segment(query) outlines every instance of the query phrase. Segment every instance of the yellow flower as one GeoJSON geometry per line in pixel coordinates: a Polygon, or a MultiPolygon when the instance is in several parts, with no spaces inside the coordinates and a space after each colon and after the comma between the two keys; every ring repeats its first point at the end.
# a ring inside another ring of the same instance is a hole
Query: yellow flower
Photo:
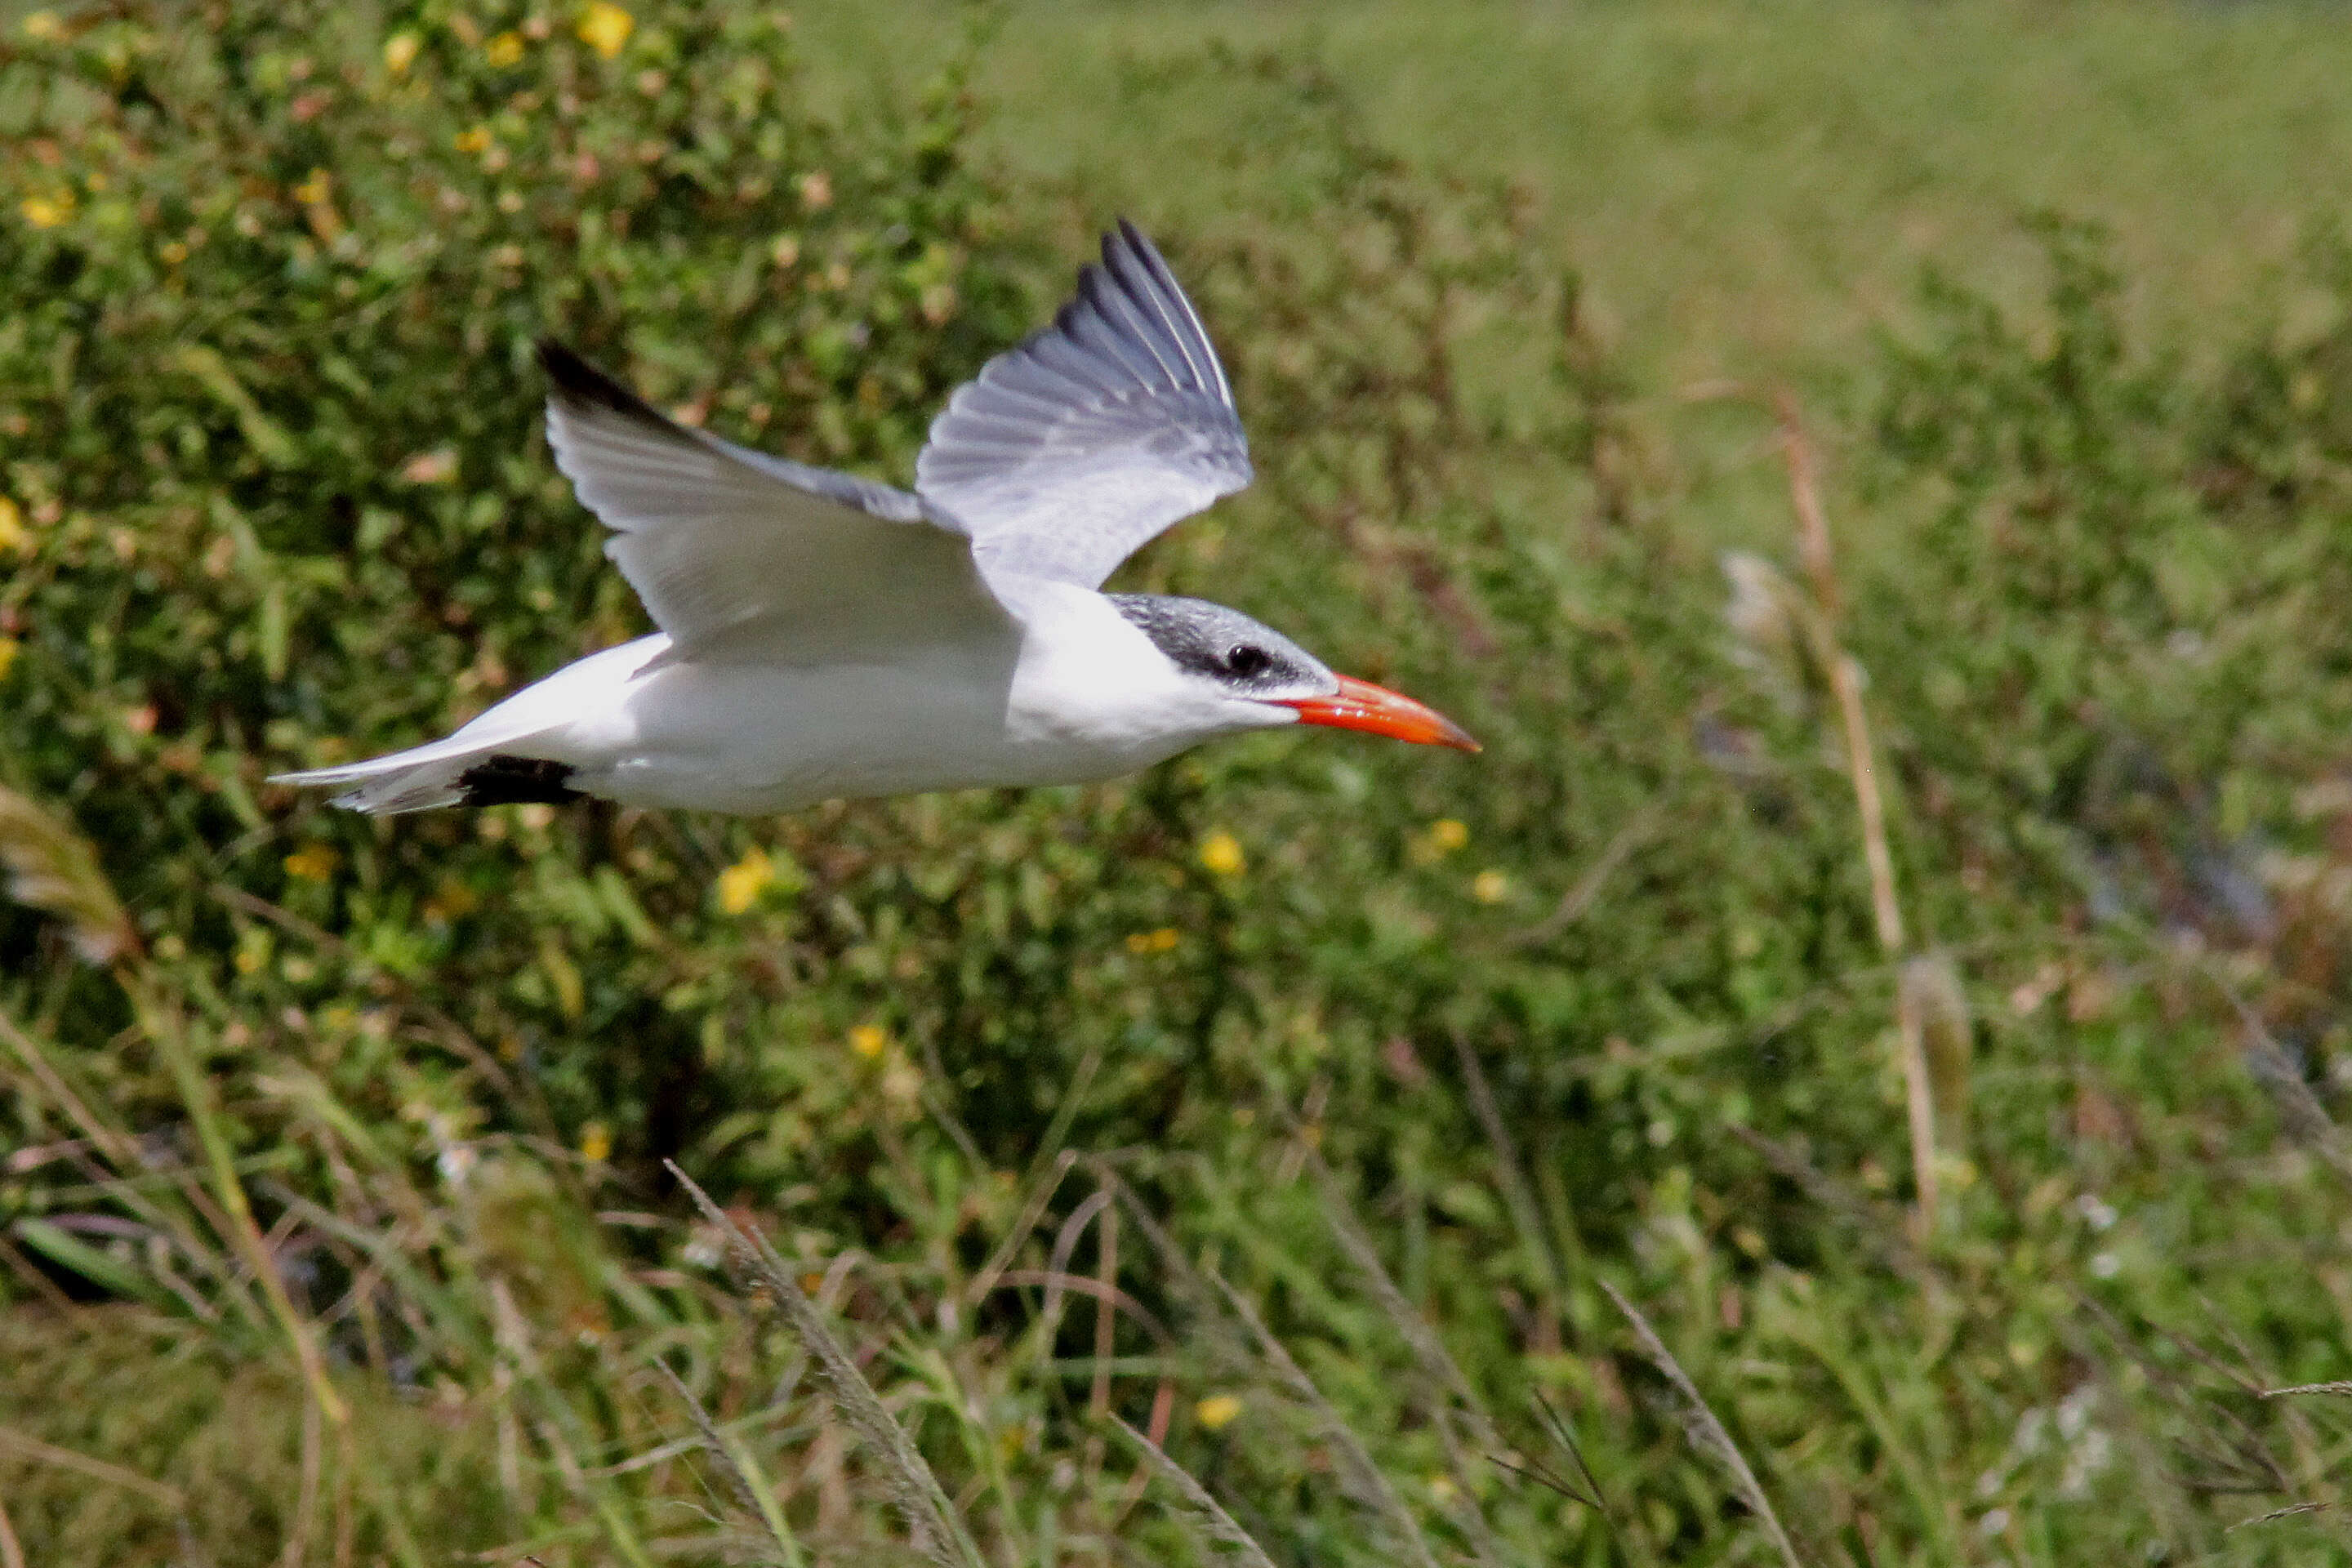
{"type": "Polygon", "coordinates": [[[1441,819],[1433,823],[1425,833],[1412,837],[1406,845],[1408,859],[1416,866],[1431,865],[1465,846],[1470,837],[1466,826],[1456,819],[1441,819]]]}
{"type": "Polygon", "coordinates": [[[60,226],[71,217],[75,203],[70,191],[61,191],[52,195],[26,197],[20,204],[20,212],[27,223],[37,228],[48,228],[60,226]]]}
{"type": "Polygon", "coordinates": [[[1426,1484],[1433,1499],[1441,1505],[1450,1505],[1459,1495],[1459,1489],[1451,1477],[1443,1473],[1433,1473],[1427,1478],[1426,1484]]]}
{"type": "Polygon", "coordinates": [[[1136,955],[1173,951],[1181,942],[1181,934],[1175,928],[1170,927],[1146,932],[1131,932],[1125,940],[1128,950],[1136,955]]]}
{"type": "Polygon", "coordinates": [[[740,861],[720,873],[716,884],[719,901],[723,912],[731,915],[740,915],[749,910],[762,891],[776,880],[776,872],[772,862],[764,851],[755,847],[740,861]]]}
{"type": "Polygon", "coordinates": [[[477,153],[484,152],[491,146],[492,141],[490,132],[486,126],[478,126],[456,135],[453,142],[455,148],[461,153],[477,153]]]}
{"type": "Polygon", "coordinates": [[[1194,1416],[1201,1426],[1212,1432],[1219,1430],[1232,1422],[1242,1413],[1244,1406],[1240,1397],[1221,1393],[1202,1398],[1195,1405],[1194,1416]]]}
{"type": "Polygon", "coordinates": [[[158,256],[167,265],[177,266],[184,262],[190,253],[187,245],[178,240],[165,242],[159,249],[158,256]]]}
{"type": "Polygon", "coordinates": [[[1246,857],[1240,843],[1228,832],[1219,828],[1203,839],[1199,849],[1200,864],[1213,875],[1226,877],[1238,875],[1247,868],[1246,857]]]}
{"type": "Polygon", "coordinates": [[[523,58],[525,50],[524,39],[519,32],[509,30],[493,37],[485,47],[485,58],[492,68],[504,69],[519,64],[523,58]]]}
{"type": "Polygon", "coordinates": [[[617,56],[625,47],[635,27],[635,19],[627,10],[609,0],[596,0],[586,7],[577,26],[577,36],[604,58],[610,59],[617,56]]]}
{"type": "Polygon", "coordinates": [[[20,644],[16,638],[0,635],[0,679],[5,679],[10,668],[20,652],[20,644]]]}
{"type": "Polygon", "coordinates": [[[853,1026],[847,1035],[851,1047],[860,1057],[870,1060],[879,1058],[887,1047],[887,1033],[878,1025],[867,1023],[853,1026]]]}
{"type": "Polygon", "coordinates": [[[0,552],[14,552],[23,550],[28,546],[29,537],[24,525],[20,508],[13,500],[0,495],[0,552]]]}
{"type": "Polygon", "coordinates": [[[322,882],[330,879],[340,862],[340,856],[332,847],[322,844],[312,844],[284,858],[283,866],[288,874],[299,879],[322,882]]]}
{"type": "Polygon", "coordinates": [[[1509,879],[1501,870],[1492,868],[1479,872],[1472,882],[1472,894],[1478,902],[1492,904],[1500,902],[1508,897],[1510,890],[1509,879]]]}
{"type": "Polygon", "coordinates": [[[65,37],[65,29],[60,20],[54,13],[47,10],[39,10],[27,15],[22,22],[22,30],[25,36],[37,41],[50,42],[60,40],[65,37]]]}
{"type": "Polygon", "coordinates": [[[331,191],[331,174],[324,168],[314,168],[303,183],[294,187],[291,193],[295,200],[307,205],[322,203],[329,200],[331,191]]]}
{"type": "Polygon", "coordinates": [[[593,1163],[600,1163],[608,1159],[612,1152],[613,1141],[609,1131],[603,1122],[593,1121],[582,1127],[579,1148],[584,1159],[593,1163]]]}
{"type": "Polygon", "coordinates": [[[415,33],[403,32],[389,37],[383,47],[383,60],[388,70],[394,76],[404,75],[421,51],[421,40],[415,33]]]}

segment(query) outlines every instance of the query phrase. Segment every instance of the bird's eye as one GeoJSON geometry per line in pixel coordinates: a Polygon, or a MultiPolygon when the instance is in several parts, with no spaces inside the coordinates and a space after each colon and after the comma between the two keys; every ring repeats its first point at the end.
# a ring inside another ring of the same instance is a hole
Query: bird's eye
{"type": "Polygon", "coordinates": [[[1249,679],[1263,673],[1273,665],[1272,657],[1264,649],[1252,645],[1237,645],[1227,651],[1224,659],[1225,668],[1231,676],[1240,679],[1249,679]]]}

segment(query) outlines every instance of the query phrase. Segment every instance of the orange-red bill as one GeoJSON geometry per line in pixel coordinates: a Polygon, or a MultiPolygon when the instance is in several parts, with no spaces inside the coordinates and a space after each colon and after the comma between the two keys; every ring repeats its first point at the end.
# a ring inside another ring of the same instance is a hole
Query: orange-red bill
{"type": "Polygon", "coordinates": [[[1339,676],[1339,691],[1329,697],[1282,700],[1299,713],[1300,722],[1355,730],[1416,743],[1444,745],[1474,752],[1483,749],[1466,731],[1433,710],[1408,697],[1360,679],[1339,676]]]}

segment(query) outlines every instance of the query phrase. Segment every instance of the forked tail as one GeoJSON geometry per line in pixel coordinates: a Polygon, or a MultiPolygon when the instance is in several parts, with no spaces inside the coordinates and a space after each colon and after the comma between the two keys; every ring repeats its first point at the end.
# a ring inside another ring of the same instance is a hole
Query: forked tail
{"type": "Polygon", "coordinates": [[[446,807],[542,803],[566,804],[584,797],[568,783],[576,770],[565,763],[517,755],[478,745],[460,747],[447,741],[360,763],[275,776],[269,782],[304,786],[356,785],[333,797],[331,805],[370,815],[394,815],[446,807]]]}

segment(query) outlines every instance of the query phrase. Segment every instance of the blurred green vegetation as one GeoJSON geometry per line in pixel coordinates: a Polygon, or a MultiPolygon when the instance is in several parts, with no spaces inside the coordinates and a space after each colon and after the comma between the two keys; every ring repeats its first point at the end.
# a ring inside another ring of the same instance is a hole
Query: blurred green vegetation
{"type": "MultiPolygon", "coordinates": [[[[1872,254],[1887,302],[1762,268],[1746,285],[1788,323],[1699,366],[1654,328],[1717,250],[1661,248],[1637,276],[1576,191],[1522,178],[1552,122],[1513,119],[1511,35],[1475,57],[1403,8],[1173,25],[1146,8],[802,17],[728,6],[217,4],[197,29],[135,4],[18,19],[0,53],[0,1562],[1209,1562],[1223,1527],[1277,1562],[1884,1563],[2332,1562],[2347,1428],[2328,1400],[2260,1391],[2345,1378],[2352,931],[2352,267],[2339,197],[2315,180],[2253,188],[2294,244],[2216,211],[2200,319],[2147,309],[2153,234],[2179,213],[2087,153],[2075,185],[1983,178],[2071,216],[1985,218],[2007,267],[1958,256],[1924,281],[1836,173],[1853,141],[1806,107],[1840,40],[1865,106],[1906,61],[1949,107],[2011,49],[2011,156],[2116,135],[2106,109],[2037,141],[2022,88],[2097,57],[2211,152],[2261,162],[2268,124],[2343,149],[2306,89],[2352,30],[2319,13],[2132,13],[2162,37],[2211,39],[2201,78],[2118,50],[2124,11],[1601,9],[1591,94],[1715,83],[1811,182],[1823,256],[1872,254]],[[529,341],[557,331],[698,423],[799,457],[901,479],[944,393],[1051,308],[1089,233],[1126,202],[1155,228],[1228,355],[1261,479],[1128,568],[1127,585],[1221,597],[1458,715],[1489,743],[1476,760],[1316,737],[1256,737],[1108,786],[826,807],[772,823],[531,806],[371,823],[262,784],[264,774],[418,741],[642,621],[543,450],[529,341]],[[674,1160],[782,1256],[747,1282],[661,1162],[674,1160]],[[1364,67],[1381,37],[1488,116],[1421,110],[1364,67]],[[1160,1438],[1192,1482],[1157,1470],[1111,1415],[1160,1438]],[[869,1384],[928,1469],[876,1426],[869,1384]]],[[[1767,184],[1708,92],[1612,139],[1576,178],[1715,145],[1689,212],[1767,184]]]]}

